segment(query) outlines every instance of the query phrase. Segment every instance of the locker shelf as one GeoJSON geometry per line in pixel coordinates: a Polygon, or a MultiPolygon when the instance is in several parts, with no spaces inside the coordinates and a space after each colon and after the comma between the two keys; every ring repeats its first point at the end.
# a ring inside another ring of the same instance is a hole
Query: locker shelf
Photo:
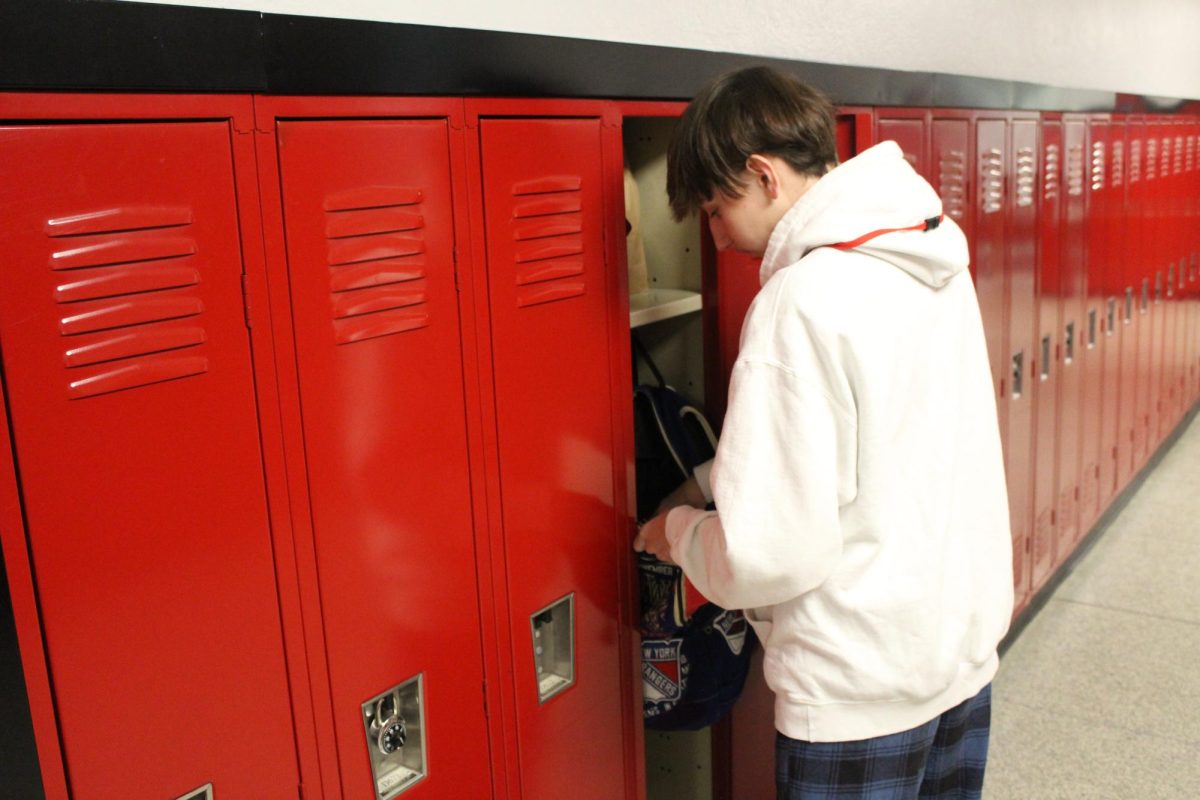
{"type": "Polygon", "coordinates": [[[698,311],[702,309],[702,298],[700,293],[690,291],[673,289],[651,289],[630,295],[630,327],[634,328],[666,319],[698,311]]]}

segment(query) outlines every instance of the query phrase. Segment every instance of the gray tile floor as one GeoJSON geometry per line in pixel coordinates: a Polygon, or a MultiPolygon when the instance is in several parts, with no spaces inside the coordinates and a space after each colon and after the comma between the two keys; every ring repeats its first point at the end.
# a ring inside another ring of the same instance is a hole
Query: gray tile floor
{"type": "Polygon", "coordinates": [[[995,682],[991,750],[985,783],[984,800],[1195,800],[1200,797],[1200,420],[1197,416],[1099,539],[1006,652],[995,682]]]}

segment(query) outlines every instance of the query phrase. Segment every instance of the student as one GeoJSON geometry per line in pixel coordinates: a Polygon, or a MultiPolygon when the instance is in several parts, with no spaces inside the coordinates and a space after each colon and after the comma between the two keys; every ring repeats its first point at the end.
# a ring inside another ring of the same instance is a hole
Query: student
{"type": "Polygon", "coordinates": [[[703,595],[725,608],[745,609],[764,647],[765,679],[775,695],[776,779],[778,798],[978,798],[981,792],[990,720],[990,683],[998,667],[997,645],[1008,629],[1013,599],[1009,516],[994,393],[965,238],[929,185],[913,171],[894,142],[884,142],[838,166],[831,103],[794,77],[758,66],[717,78],[688,106],[668,151],[668,194],[676,218],[704,210],[716,245],[762,256],[761,287],[744,321],[717,457],[668,498],[669,509],[642,526],[634,548],[677,563],[703,595]],[[703,511],[706,499],[715,498],[717,512],[703,511]]]}

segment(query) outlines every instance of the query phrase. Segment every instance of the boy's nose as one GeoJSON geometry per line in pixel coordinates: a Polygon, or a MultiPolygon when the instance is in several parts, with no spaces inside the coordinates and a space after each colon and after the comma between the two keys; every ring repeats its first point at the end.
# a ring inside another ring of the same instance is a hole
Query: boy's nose
{"type": "Polygon", "coordinates": [[[710,232],[715,246],[718,251],[722,251],[730,248],[733,243],[731,238],[727,233],[723,225],[718,221],[710,218],[709,221],[710,232]]]}

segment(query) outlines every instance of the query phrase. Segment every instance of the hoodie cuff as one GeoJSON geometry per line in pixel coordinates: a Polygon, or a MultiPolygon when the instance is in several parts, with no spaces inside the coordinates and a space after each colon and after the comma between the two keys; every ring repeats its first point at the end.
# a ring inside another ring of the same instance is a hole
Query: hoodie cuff
{"type": "Polygon", "coordinates": [[[676,555],[682,540],[687,538],[687,534],[709,516],[714,516],[715,512],[706,511],[688,506],[678,506],[668,512],[665,522],[665,534],[672,551],[672,556],[676,563],[680,563],[676,555]]]}
{"type": "Polygon", "coordinates": [[[713,495],[710,477],[714,459],[710,459],[698,465],[693,469],[693,475],[705,500],[706,503],[713,503],[713,495]]]}

